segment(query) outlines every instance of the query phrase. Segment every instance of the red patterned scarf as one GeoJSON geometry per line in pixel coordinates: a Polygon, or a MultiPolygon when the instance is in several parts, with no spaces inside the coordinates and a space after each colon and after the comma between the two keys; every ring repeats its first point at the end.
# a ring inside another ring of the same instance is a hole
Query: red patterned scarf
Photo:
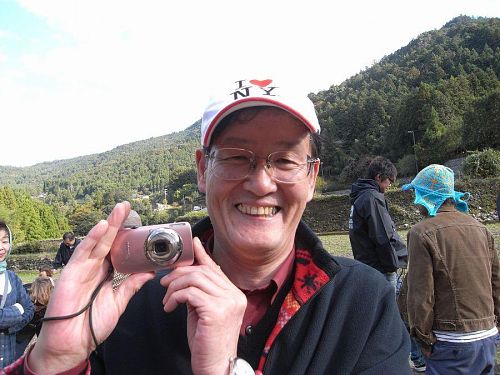
{"type": "Polygon", "coordinates": [[[286,323],[290,320],[303,304],[307,302],[319,289],[329,281],[330,277],[312,261],[310,253],[306,250],[297,248],[295,256],[295,273],[292,287],[285,298],[282,305],[275,325],[270,335],[267,339],[259,363],[258,370],[263,371],[267,356],[276,338],[286,323]]]}

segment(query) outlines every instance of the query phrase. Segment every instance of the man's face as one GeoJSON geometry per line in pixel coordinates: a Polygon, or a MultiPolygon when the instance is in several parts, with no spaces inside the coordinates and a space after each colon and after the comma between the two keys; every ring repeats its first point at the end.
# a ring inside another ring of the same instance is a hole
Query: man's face
{"type": "Polygon", "coordinates": [[[272,108],[259,111],[254,118],[245,122],[234,122],[226,127],[215,140],[213,145],[216,149],[225,148],[238,148],[250,150],[258,157],[257,166],[246,178],[236,181],[227,181],[215,176],[210,169],[213,159],[207,160],[200,149],[197,154],[199,190],[206,193],[207,207],[214,229],[215,239],[214,249],[228,253],[238,252],[249,259],[260,254],[270,255],[274,252],[289,252],[292,247],[297,226],[308,201],[312,199],[318,170],[318,163],[314,164],[311,173],[301,181],[293,183],[274,182],[266,170],[264,159],[271,153],[278,151],[291,151],[304,157],[311,156],[310,145],[310,136],[304,125],[283,110],[272,108]]]}
{"type": "Polygon", "coordinates": [[[71,239],[64,239],[63,241],[66,246],[70,247],[74,245],[75,241],[75,239],[69,240],[71,239]]]}
{"type": "Polygon", "coordinates": [[[394,181],[392,178],[386,178],[382,180],[381,179],[380,175],[377,175],[375,179],[380,189],[380,192],[384,194],[387,191],[394,181]]]}
{"type": "Polygon", "coordinates": [[[10,247],[9,236],[8,232],[6,230],[2,229],[1,231],[0,229],[0,261],[4,261],[8,253],[10,247]]]}

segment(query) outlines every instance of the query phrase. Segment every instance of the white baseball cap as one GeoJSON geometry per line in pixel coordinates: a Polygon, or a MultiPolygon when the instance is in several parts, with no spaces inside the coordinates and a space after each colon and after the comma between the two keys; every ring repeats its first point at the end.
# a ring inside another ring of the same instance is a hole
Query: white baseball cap
{"type": "Polygon", "coordinates": [[[210,146],[211,137],[215,129],[224,117],[237,110],[244,108],[259,106],[268,106],[277,107],[285,110],[302,122],[313,133],[320,133],[320,127],[313,103],[306,95],[297,95],[279,86],[271,79],[251,79],[249,80],[241,80],[235,81],[233,87],[228,89],[223,95],[211,98],[206,108],[202,118],[201,131],[201,142],[204,147],[210,146]]]}

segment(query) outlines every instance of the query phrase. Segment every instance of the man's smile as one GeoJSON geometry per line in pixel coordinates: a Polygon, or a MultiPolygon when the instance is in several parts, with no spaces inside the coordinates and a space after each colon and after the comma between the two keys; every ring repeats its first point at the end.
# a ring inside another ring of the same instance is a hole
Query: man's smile
{"type": "Polygon", "coordinates": [[[272,217],[280,210],[280,208],[275,206],[252,206],[243,204],[239,204],[236,206],[239,211],[247,215],[257,216],[272,217]]]}

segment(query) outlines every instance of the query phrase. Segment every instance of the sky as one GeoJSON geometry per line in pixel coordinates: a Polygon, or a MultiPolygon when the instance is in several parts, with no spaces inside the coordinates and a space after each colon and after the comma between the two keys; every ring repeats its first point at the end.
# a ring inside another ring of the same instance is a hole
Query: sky
{"type": "Polygon", "coordinates": [[[121,145],[184,130],[200,118],[211,94],[239,79],[273,79],[306,94],[327,89],[342,82],[404,46],[424,32],[437,29],[458,15],[500,17],[500,0],[364,0],[336,1],[256,0],[248,1],[222,0],[186,0],[182,1],[142,0],[0,0],[0,126],[2,133],[0,144],[0,165],[23,167],[45,162],[104,152],[121,145]]]}

